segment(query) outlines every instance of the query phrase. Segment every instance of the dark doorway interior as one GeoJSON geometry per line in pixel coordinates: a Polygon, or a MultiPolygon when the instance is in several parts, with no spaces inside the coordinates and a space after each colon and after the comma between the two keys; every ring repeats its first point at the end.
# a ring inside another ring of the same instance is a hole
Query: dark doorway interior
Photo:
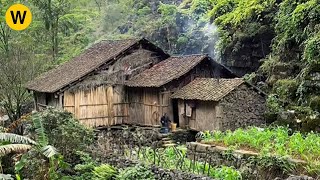
{"type": "Polygon", "coordinates": [[[173,113],[173,122],[177,124],[177,127],[179,127],[179,119],[178,104],[178,100],[177,99],[173,99],[172,101],[173,113]]]}

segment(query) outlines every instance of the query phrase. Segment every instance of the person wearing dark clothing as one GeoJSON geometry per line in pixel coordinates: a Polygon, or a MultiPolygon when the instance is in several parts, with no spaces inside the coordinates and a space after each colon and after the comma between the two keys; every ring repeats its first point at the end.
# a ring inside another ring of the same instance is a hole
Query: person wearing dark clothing
{"type": "Polygon", "coordinates": [[[169,124],[171,121],[166,113],[161,117],[160,121],[162,126],[162,128],[164,133],[168,133],[169,131],[169,124]]]}

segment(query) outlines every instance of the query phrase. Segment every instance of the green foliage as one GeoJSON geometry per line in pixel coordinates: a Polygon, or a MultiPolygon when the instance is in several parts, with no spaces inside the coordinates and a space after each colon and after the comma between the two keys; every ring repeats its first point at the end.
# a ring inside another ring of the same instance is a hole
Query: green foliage
{"type": "Polygon", "coordinates": [[[176,6],[175,5],[165,4],[161,3],[158,9],[158,10],[160,13],[162,18],[161,19],[161,23],[164,27],[165,26],[175,25],[176,20],[176,16],[178,12],[178,10],[176,6]]]}
{"type": "MultiPolygon", "coordinates": [[[[304,54],[303,55],[303,59],[308,63],[312,65],[314,64],[318,65],[320,62],[320,33],[318,33],[308,39],[305,44],[304,54]]],[[[320,30],[320,24],[319,27],[317,31],[319,32],[320,30]]]]}
{"type": "Polygon", "coordinates": [[[216,178],[214,179],[229,180],[241,180],[242,178],[241,174],[240,173],[240,172],[235,169],[231,167],[223,166],[220,167],[215,169],[212,173],[213,173],[212,177],[216,178]]]}
{"type": "Polygon", "coordinates": [[[39,112],[32,116],[34,118],[40,118],[43,124],[43,127],[49,143],[50,144],[57,148],[60,153],[65,157],[67,161],[71,160],[72,156],[76,151],[83,150],[92,142],[93,138],[93,130],[83,126],[77,120],[73,118],[72,114],[67,112],[51,108],[44,111],[39,112]]]}
{"type": "Polygon", "coordinates": [[[274,85],[273,90],[274,88],[274,93],[278,95],[280,99],[285,100],[293,100],[297,97],[296,95],[299,84],[298,84],[297,80],[291,79],[280,79],[282,80],[278,80],[274,85]]]}
{"type": "Polygon", "coordinates": [[[283,109],[282,103],[281,102],[277,96],[276,94],[270,94],[267,99],[266,104],[267,102],[266,106],[267,105],[268,112],[273,113],[277,113],[282,111],[283,109]]]}
{"type": "Polygon", "coordinates": [[[289,136],[290,130],[284,127],[266,128],[265,129],[254,127],[246,129],[238,129],[233,132],[229,131],[224,132],[216,131],[208,134],[202,142],[209,143],[222,143],[227,146],[246,147],[255,151],[260,152],[261,155],[264,155],[257,161],[264,167],[270,168],[272,164],[281,169],[289,171],[290,169],[294,168],[291,164],[287,162],[286,158],[288,157],[301,159],[309,162],[311,167],[315,166],[319,163],[320,157],[320,150],[318,146],[320,142],[320,135],[312,132],[305,135],[301,134],[300,132],[296,132],[289,136]],[[282,159],[278,157],[283,156],[282,159]]]}
{"type": "Polygon", "coordinates": [[[320,112],[320,96],[315,96],[311,97],[310,101],[310,105],[311,109],[315,111],[320,112]]]}
{"type": "Polygon", "coordinates": [[[120,172],[116,179],[119,180],[126,180],[130,179],[143,180],[154,180],[154,174],[149,170],[151,169],[144,167],[146,166],[141,165],[137,165],[134,167],[129,167],[122,170],[120,172]]]}
{"type": "Polygon", "coordinates": [[[262,168],[269,171],[279,171],[283,174],[292,172],[295,168],[295,165],[291,162],[288,161],[287,157],[281,157],[266,155],[261,155],[259,156],[251,159],[252,163],[255,163],[262,168]]]}
{"type": "MultiPolygon", "coordinates": [[[[138,154],[138,159],[146,165],[156,165],[162,168],[169,169],[174,169],[179,170],[185,172],[189,172],[196,173],[208,176],[219,179],[230,179],[239,180],[243,178],[240,172],[231,167],[223,167],[225,166],[220,167],[212,166],[207,163],[192,160],[192,158],[186,158],[187,154],[187,149],[184,145],[176,147],[168,147],[163,149],[159,149],[155,150],[149,147],[145,149],[143,154],[138,154]]],[[[130,157],[129,155],[126,157],[130,157]]],[[[206,135],[209,136],[209,134],[206,135]]],[[[120,174],[121,176],[121,171],[120,174]]]]}
{"type": "Polygon", "coordinates": [[[15,143],[26,144],[31,144],[35,145],[36,143],[35,141],[27,137],[15,134],[9,133],[0,133],[0,141],[5,142],[15,143]]]}
{"type": "MultiPolygon", "coordinates": [[[[117,171],[114,167],[110,166],[112,165],[105,164],[103,164],[99,166],[94,168],[93,172],[94,176],[93,179],[96,180],[110,180],[114,179],[115,175],[116,177],[117,171]]],[[[130,177],[137,177],[137,178],[140,176],[134,176],[134,172],[131,172],[133,176],[130,177]]],[[[143,175],[142,177],[144,177],[143,175]]]]}
{"type": "Polygon", "coordinates": [[[81,161],[80,163],[74,166],[75,175],[71,176],[65,176],[61,178],[64,180],[76,180],[89,179],[93,179],[94,175],[93,170],[94,172],[95,167],[99,166],[98,165],[98,163],[93,160],[88,153],[83,152],[81,151],[77,151],[75,155],[79,156],[79,158],[81,161]]]}

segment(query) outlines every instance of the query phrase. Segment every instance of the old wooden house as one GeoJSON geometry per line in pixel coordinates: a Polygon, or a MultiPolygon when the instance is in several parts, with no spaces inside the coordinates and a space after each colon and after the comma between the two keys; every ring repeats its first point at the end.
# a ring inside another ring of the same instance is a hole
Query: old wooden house
{"type": "Polygon", "coordinates": [[[176,92],[171,97],[174,99],[178,100],[179,121],[182,126],[187,126],[191,129],[200,131],[207,130],[225,130],[229,129],[233,130],[237,128],[242,127],[265,124],[264,116],[265,108],[265,96],[263,92],[239,78],[228,79],[208,78],[197,78],[176,92]]]}
{"type": "MultiPolygon", "coordinates": [[[[176,57],[171,57],[161,49],[145,39],[124,40],[112,41],[105,40],[93,45],[82,53],[82,54],[33,80],[26,85],[27,89],[33,92],[35,102],[35,106],[38,110],[50,106],[64,109],[72,113],[81,123],[91,127],[108,126],[119,124],[150,125],[160,125],[159,119],[166,112],[172,120],[182,127],[189,125],[186,119],[181,119],[181,100],[171,98],[172,94],[184,87],[188,87],[190,82],[198,78],[234,78],[235,76],[229,69],[215,61],[206,55],[192,55],[176,57]]],[[[191,124],[192,118],[190,122],[191,127],[198,127],[197,123],[191,124]]],[[[224,88],[217,85],[217,89],[224,88]]]]}
{"type": "Polygon", "coordinates": [[[125,102],[126,94],[124,85],[125,81],[169,57],[170,56],[156,46],[145,39],[133,40],[102,41],[85,50],[82,54],[33,80],[26,85],[26,88],[33,92],[36,108],[40,109],[44,107],[50,106],[62,108],[73,113],[80,122],[88,126],[94,127],[101,126],[106,126],[128,122],[129,115],[128,104],[125,102]]]}
{"type": "Polygon", "coordinates": [[[190,56],[171,57],[154,65],[154,66],[140,73],[129,80],[126,84],[128,86],[127,91],[127,100],[129,107],[130,123],[148,125],[160,125],[159,119],[165,112],[172,121],[180,125],[178,107],[178,101],[171,99],[172,92],[173,93],[197,78],[233,78],[236,76],[225,67],[211,59],[211,58],[205,55],[188,55],[190,56]]]}

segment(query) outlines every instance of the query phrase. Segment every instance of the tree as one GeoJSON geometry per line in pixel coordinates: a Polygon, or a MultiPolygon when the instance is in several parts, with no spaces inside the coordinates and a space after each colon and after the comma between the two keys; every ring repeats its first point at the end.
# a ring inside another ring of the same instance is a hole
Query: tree
{"type": "Polygon", "coordinates": [[[41,61],[37,61],[34,55],[28,48],[28,47],[23,45],[14,45],[9,47],[10,51],[0,55],[0,104],[6,111],[11,121],[11,122],[20,118],[22,114],[22,109],[24,104],[31,100],[30,94],[28,92],[24,87],[24,84],[36,76],[43,65],[41,61]]]}
{"type": "Polygon", "coordinates": [[[41,12],[43,20],[45,27],[50,33],[51,40],[52,56],[52,57],[54,61],[57,57],[59,49],[59,39],[58,35],[59,29],[59,23],[60,17],[61,17],[68,12],[70,5],[71,4],[69,0],[33,0],[34,5],[39,8],[41,12]]]}

